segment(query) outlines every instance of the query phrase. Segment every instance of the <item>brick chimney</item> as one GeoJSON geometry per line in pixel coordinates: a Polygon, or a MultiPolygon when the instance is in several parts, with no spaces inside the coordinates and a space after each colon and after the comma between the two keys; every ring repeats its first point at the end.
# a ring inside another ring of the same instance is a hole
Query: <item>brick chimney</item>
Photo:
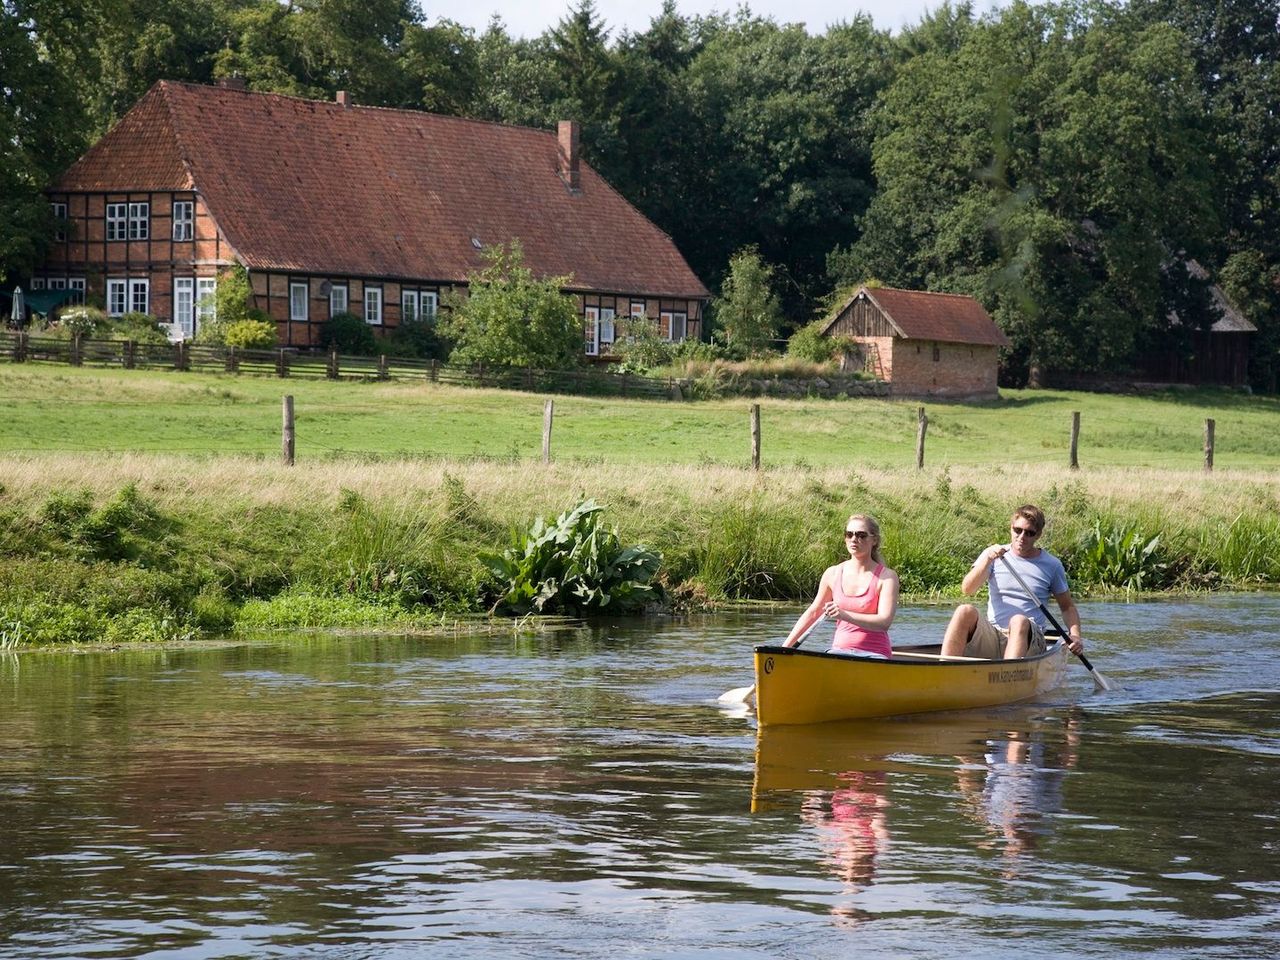
{"type": "Polygon", "coordinates": [[[354,102],[351,94],[345,90],[340,90],[336,92],[336,102],[345,108],[352,106],[354,102]]]}
{"type": "Polygon", "coordinates": [[[241,90],[246,90],[246,82],[243,76],[237,75],[233,75],[221,78],[218,82],[219,86],[226,89],[241,90]]]}
{"type": "Polygon", "coordinates": [[[580,191],[579,150],[579,125],[577,121],[563,120],[558,122],[558,149],[557,172],[571,192],[580,191]]]}

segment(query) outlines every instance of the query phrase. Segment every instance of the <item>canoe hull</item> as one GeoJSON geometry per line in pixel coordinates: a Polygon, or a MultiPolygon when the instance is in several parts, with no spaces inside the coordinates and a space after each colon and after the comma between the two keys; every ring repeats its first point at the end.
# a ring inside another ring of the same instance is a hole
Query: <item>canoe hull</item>
{"type": "Polygon", "coordinates": [[[1045,654],[1025,659],[1004,661],[944,661],[923,658],[874,660],[768,644],[755,648],[756,711],[759,725],[804,724],[991,706],[1026,700],[1051,690],[1062,682],[1067,654],[1063,643],[1054,643],[1045,654]]]}

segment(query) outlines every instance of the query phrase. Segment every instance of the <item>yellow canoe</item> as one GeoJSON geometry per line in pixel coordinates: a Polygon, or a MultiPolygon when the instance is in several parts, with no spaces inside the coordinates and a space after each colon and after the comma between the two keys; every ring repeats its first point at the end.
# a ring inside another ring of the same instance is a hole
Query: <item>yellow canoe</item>
{"type": "Polygon", "coordinates": [[[871,659],[765,643],[755,648],[756,710],[759,726],[814,723],[1001,705],[1035,697],[1061,684],[1065,671],[1067,651],[1063,643],[1054,641],[1043,655],[1014,660],[941,659],[938,644],[895,649],[892,660],[871,659]]]}

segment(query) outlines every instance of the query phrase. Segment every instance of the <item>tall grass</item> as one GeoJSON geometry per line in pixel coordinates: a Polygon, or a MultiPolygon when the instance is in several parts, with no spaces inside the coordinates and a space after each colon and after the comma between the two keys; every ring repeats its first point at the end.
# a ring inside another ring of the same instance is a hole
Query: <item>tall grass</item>
{"type": "Polygon", "coordinates": [[[605,506],[603,520],[627,543],[644,543],[664,556],[661,577],[672,593],[710,600],[768,599],[800,602],[810,597],[824,568],[846,557],[840,533],[849,513],[870,512],[882,522],[884,558],[899,572],[908,597],[954,596],[965,569],[982,548],[1007,539],[1009,513],[1019,502],[1039,502],[1050,518],[1042,545],[1065,558],[1075,591],[1244,587],[1280,583],[1280,480],[1268,473],[1210,476],[1162,471],[1083,471],[1060,483],[1031,468],[890,471],[871,467],[750,471],[722,467],[452,462],[313,463],[289,469],[261,459],[53,455],[7,460],[0,469],[0,619],[7,644],[130,637],[168,639],[263,625],[437,623],[440,613],[484,612],[496,600],[498,585],[478,556],[502,548],[511,529],[526,529],[535,516],[554,516],[589,496],[605,506]]]}

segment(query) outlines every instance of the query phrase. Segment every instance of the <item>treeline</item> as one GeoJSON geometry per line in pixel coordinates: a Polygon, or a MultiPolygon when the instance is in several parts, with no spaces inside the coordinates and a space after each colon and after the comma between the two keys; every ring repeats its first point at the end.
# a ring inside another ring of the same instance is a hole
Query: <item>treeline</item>
{"type": "Polygon", "coordinates": [[[748,12],[686,17],[669,1],[643,32],[613,32],[588,0],[579,0],[557,25],[535,39],[512,38],[498,19],[482,32],[427,17],[416,0],[81,0],[72,15],[64,0],[4,0],[0,44],[0,276],[21,279],[39,260],[56,227],[39,191],[160,78],[208,82],[238,74],[252,88],[327,99],[342,88],[364,104],[413,108],[540,127],[577,118],[586,156],[623,194],[673,237],[703,280],[718,290],[733,252],[754,245],[769,265],[792,327],[807,321],[843,288],[864,280],[973,294],[985,304],[1015,344],[1004,366],[1013,383],[1058,371],[1123,373],[1154,346],[1190,349],[1192,332],[1217,320],[1206,282],[1186,267],[1198,261],[1259,328],[1252,352],[1254,386],[1275,390],[1280,350],[1280,0],[1149,0],[1014,4],[979,18],[968,3],[945,4],[894,36],[862,15],[816,34],[748,12]]]}

